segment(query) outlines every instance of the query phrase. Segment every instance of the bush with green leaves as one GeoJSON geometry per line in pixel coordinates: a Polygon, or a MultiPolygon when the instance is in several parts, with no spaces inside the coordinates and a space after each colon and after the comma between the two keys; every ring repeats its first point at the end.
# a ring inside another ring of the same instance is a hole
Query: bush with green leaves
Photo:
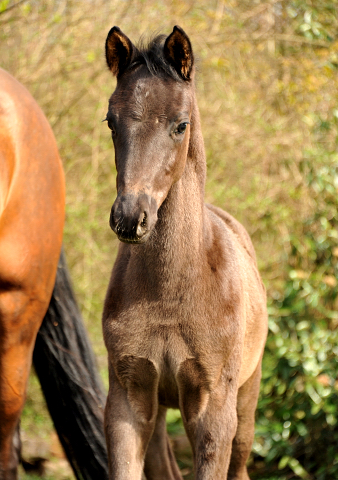
{"type": "Polygon", "coordinates": [[[298,478],[321,480],[338,478],[338,383],[337,379],[338,365],[338,211],[338,153],[334,150],[338,140],[335,112],[330,122],[318,122],[317,133],[318,147],[313,151],[305,152],[300,166],[312,200],[308,215],[284,242],[288,244],[286,251],[287,270],[282,288],[274,292],[274,297],[269,304],[269,334],[263,366],[263,375],[255,449],[257,456],[264,457],[265,464],[264,471],[265,477],[260,473],[259,478],[266,478],[274,472],[277,464],[281,475],[293,473],[298,478]]]}

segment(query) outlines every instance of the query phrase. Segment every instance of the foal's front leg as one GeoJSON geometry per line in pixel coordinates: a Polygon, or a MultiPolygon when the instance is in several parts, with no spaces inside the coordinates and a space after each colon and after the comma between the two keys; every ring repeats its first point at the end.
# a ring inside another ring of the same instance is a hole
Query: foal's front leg
{"type": "MultiPolygon", "coordinates": [[[[217,386],[211,391],[204,387],[203,383],[191,382],[188,375],[181,375],[180,402],[182,417],[187,434],[191,443],[194,457],[195,480],[226,480],[230,461],[232,446],[232,442],[236,432],[237,424],[236,402],[237,396],[236,380],[232,378],[222,378],[217,386]]],[[[181,373],[193,371],[190,365],[189,368],[181,368],[181,373]]]]}
{"type": "Polygon", "coordinates": [[[145,454],[155,426],[158,406],[156,391],[158,382],[158,376],[153,363],[146,359],[126,356],[114,367],[109,364],[109,382],[110,386],[105,411],[105,430],[107,443],[110,480],[141,480],[145,454]]]}

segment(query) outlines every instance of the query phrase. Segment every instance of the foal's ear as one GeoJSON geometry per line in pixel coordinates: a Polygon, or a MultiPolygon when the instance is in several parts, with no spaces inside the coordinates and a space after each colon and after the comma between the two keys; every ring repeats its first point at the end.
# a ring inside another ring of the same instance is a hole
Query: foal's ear
{"type": "Polygon", "coordinates": [[[128,66],[130,64],[132,57],[134,48],[132,43],[129,39],[118,27],[114,26],[109,32],[106,40],[105,49],[106,58],[107,64],[109,68],[112,72],[114,76],[120,76],[128,66]]]}
{"type": "Polygon", "coordinates": [[[179,26],[175,26],[172,33],[168,36],[165,42],[164,47],[164,53],[165,57],[174,67],[181,77],[185,80],[190,80],[194,61],[193,53],[190,41],[188,37],[184,31],[179,26]]]}

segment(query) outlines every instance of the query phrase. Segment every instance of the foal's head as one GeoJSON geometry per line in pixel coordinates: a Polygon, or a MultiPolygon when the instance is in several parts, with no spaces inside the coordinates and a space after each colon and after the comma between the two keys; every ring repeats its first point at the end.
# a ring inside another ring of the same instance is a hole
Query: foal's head
{"type": "Polygon", "coordinates": [[[132,243],[141,243],[147,240],[157,220],[157,211],[165,199],[172,185],[180,179],[184,170],[188,150],[191,118],[194,98],[192,81],[193,69],[193,54],[189,39],[182,29],[177,26],[165,41],[162,36],[154,39],[147,49],[137,49],[118,27],[112,27],[106,41],[106,59],[109,68],[117,78],[117,86],[109,101],[107,117],[108,125],[111,130],[115,149],[115,157],[117,172],[117,197],[111,210],[110,225],[121,241],[132,243]]]}

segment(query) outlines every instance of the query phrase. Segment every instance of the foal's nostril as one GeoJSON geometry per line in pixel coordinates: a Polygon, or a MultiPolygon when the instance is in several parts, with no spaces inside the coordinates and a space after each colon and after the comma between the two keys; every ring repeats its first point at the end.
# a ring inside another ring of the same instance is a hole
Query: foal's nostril
{"type": "Polygon", "coordinates": [[[147,230],[147,214],[148,213],[144,212],[140,215],[136,231],[136,234],[138,238],[141,238],[147,230]]]}
{"type": "Polygon", "coordinates": [[[140,224],[141,226],[142,227],[146,227],[147,225],[147,213],[145,212],[143,212],[143,218],[140,224]]]}

